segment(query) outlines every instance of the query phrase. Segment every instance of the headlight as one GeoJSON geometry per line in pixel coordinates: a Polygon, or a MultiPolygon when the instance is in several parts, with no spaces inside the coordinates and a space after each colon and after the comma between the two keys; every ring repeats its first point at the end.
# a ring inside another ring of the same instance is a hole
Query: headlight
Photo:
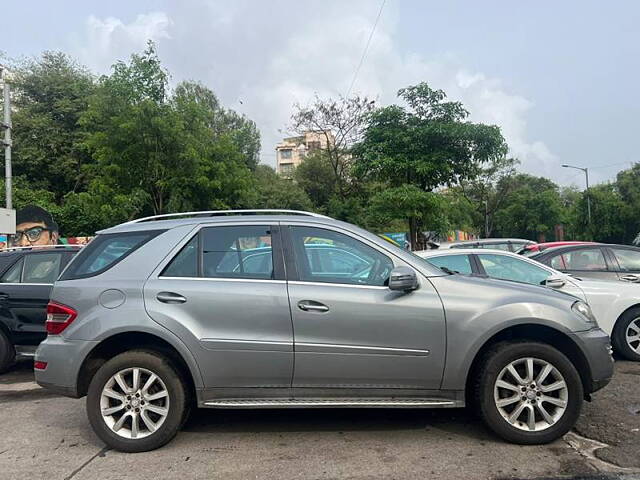
{"type": "Polygon", "coordinates": [[[585,303],[581,301],[575,301],[572,306],[572,310],[578,314],[582,319],[588,323],[593,323],[591,324],[597,325],[596,319],[592,312],[590,307],[585,303]]]}

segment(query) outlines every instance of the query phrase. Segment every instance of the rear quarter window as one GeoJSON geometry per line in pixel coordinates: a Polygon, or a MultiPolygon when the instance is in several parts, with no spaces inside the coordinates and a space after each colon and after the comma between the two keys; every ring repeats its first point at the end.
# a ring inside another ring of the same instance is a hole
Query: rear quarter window
{"type": "Polygon", "coordinates": [[[96,276],[108,270],[153,238],[166,230],[154,230],[152,231],[141,231],[98,235],[81,251],[76,255],[59,280],[69,280],[96,276]]]}

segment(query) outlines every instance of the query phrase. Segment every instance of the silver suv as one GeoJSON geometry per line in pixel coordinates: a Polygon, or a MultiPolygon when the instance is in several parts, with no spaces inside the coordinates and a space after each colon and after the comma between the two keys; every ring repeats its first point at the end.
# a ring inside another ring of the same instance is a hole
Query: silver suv
{"type": "Polygon", "coordinates": [[[461,407],[472,404],[491,429],[508,441],[526,444],[549,442],[566,433],[578,419],[583,399],[609,382],[613,369],[608,336],[599,328],[588,306],[575,298],[540,287],[461,276],[444,271],[370,233],[352,225],[305,212],[275,211],[227,211],[169,215],[137,220],[103,231],[73,259],[53,288],[47,322],[48,337],[38,348],[34,364],[39,385],[73,397],[87,396],[87,415],[97,435],[113,449],[132,452],[154,449],[168,442],[185,422],[191,407],[226,408],[330,407],[461,407]]]}

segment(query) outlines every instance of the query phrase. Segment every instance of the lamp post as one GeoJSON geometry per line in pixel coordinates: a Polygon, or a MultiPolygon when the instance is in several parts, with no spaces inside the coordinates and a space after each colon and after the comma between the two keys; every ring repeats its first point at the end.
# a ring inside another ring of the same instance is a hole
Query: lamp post
{"type": "Polygon", "coordinates": [[[580,170],[585,173],[586,185],[587,210],[588,218],[588,224],[591,225],[591,208],[589,190],[589,185],[588,168],[569,165],[567,164],[562,164],[562,167],[567,168],[571,168],[580,170]]]}

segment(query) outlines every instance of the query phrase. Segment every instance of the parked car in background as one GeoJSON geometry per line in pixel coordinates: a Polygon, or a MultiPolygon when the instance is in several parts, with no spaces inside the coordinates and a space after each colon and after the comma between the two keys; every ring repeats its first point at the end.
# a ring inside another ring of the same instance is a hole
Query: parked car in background
{"type": "Polygon", "coordinates": [[[496,249],[513,252],[517,251],[526,246],[529,245],[535,244],[535,242],[525,239],[509,238],[485,238],[487,239],[482,239],[467,241],[446,243],[438,248],[481,248],[496,249]]]}
{"type": "Polygon", "coordinates": [[[455,252],[424,251],[417,254],[435,266],[470,275],[544,286],[573,295],[589,304],[601,328],[611,336],[616,352],[629,360],[640,361],[640,289],[637,285],[615,283],[610,281],[594,280],[581,280],[562,273],[527,257],[500,251],[479,251],[468,249],[455,252]]]}
{"type": "Polygon", "coordinates": [[[557,247],[530,256],[532,259],[565,273],[582,278],[609,280],[615,280],[625,282],[640,283],[640,248],[626,245],[602,244],[584,244],[571,246],[557,247]]]}
{"type": "Polygon", "coordinates": [[[550,442],[570,430],[579,416],[583,399],[608,384],[613,372],[608,335],[599,329],[588,305],[575,297],[526,285],[450,274],[356,226],[311,213],[287,211],[228,211],[162,215],[134,221],[102,231],[71,263],[54,286],[48,308],[47,339],[39,345],[34,364],[38,384],[71,397],[87,396],[87,413],[94,431],[111,448],[130,452],[154,449],[171,440],[186,419],[191,405],[210,408],[337,407],[463,407],[468,398],[494,433],[511,442],[530,444],[550,442]]]}
{"type": "Polygon", "coordinates": [[[533,255],[548,249],[562,246],[579,245],[590,245],[596,242],[572,241],[555,241],[553,242],[534,243],[527,245],[516,251],[516,253],[527,256],[533,255]]]}
{"type": "Polygon", "coordinates": [[[46,337],[45,322],[47,315],[46,309],[52,285],[58,276],[80,247],[59,245],[60,246],[22,247],[11,248],[0,252],[0,374],[13,364],[16,357],[33,357],[37,345],[46,337]]]}

